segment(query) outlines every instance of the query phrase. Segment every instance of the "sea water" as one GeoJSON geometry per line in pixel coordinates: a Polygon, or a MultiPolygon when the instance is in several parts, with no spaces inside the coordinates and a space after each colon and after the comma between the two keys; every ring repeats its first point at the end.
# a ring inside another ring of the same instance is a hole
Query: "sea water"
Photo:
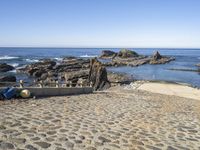
{"type": "MultiPolygon", "coordinates": [[[[177,59],[166,64],[156,65],[150,65],[148,64],[136,67],[109,67],[108,70],[115,72],[126,73],[133,76],[135,79],[148,80],[159,80],[177,82],[185,83],[190,84],[194,86],[200,87],[200,74],[197,72],[184,71],[180,71],[168,70],[171,69],[199,69],[194,65],[200,63],[200,49],[170,49],[148,48],[143,49],[139,48],[129,48],[142,55],[152,55],[154,51],[159,51],[163,55],[169,56],[173,56],[177,59]]],[[[9,48],[5,48],[1,47],[0,50],[0,63],[7,63],[17,68],[22,67],[28,64],[37,62],[41,59],[48,58],[54,59],[56,61],[61,61],[63,57],[68,56],[74,56],[78,57],[87,58],[96,57],[100,55],[102,50],[112,50],[116,52],[120,50],[120,48],[9,48]]],[[[8,73],[15,74],[19,80],[28,78],[23,74],[17,74],[15,70],[8,73]]]]}

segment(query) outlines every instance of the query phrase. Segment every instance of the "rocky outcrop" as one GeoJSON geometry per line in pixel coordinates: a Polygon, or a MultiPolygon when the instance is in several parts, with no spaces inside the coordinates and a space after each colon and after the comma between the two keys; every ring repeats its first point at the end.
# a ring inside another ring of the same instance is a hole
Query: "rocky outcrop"
{"type": "Polygon", "coordinates": [[[164,64],[169,62],[173,60],[175,60],[175,58],[173,57],[167,57],[160,55],[161,54],[157,51],[153,54],[152,58],[149,63],[152,64],[164,64]]]}
{"type": "Polygon", "coordinates": [[[26,73],[30,76],[35,78],[37,82],[38,81],[43,81],[46,83],[57,81],[72,81],[75,85],[81,77],[83,79],[85,80],[88,79],[89,72],[90,60],[88,59],[82,59],[74,57],[65,57],[62,62],[61,61],[58,65],[57,63],[51,60],[43,60],[39,62],[32,64],[28,65],[24,68],[19,70],[20,72],[24,72],[26,73]]]}
{"type": "Polygon", "coordinates": [[[129,84],[134,80],[133,76],[127,74],[117,73],[112,72],[108,72],[108,80],[113,84],[111,85],[115,85],[116,83],[116,85],[121,84],[129,84]]]}
{"type": "Polygon", "coordinates": [[[136,52],[126,49],[122,49],[122,51],[121,49],[117,55],[118,57],[123,58],[137,57],[139,56],[136,52]]]}
{"type": "Polygon", "coordinates": [[[169,62],[173,60],[175,60],[175,58],[171,57],[167,57],[160,55],[160,53],[158,51],[153,54],[153,56],[148,56],[138,55],[136,52],[124,49],[119,52],[115,58],[108,62],[105,62],[104,65],[107,66],[112,66],[116,67],[121,66],[130,66],[134,67],[146,64],[164,64],[169,62]]]}
{"type": "Polygon", "coordinates": [[[200,67],[200,63],[195,66],[200,67]]]}
{"type": "Polygon", "coordinates": [[[0,72],[7,72],[12,70],[15,69],[14,67],[5,63],[1,63],[3,64],[0,64],[0,72]]]}
{"type": "Polygon", "coordinates": [[[127,58],[125,59],[124,57],[123,59],[118,57],[109,62],[105,62],[104,65],[107,66],[112,66],[116,67],[123,66],[129,66],[134,67],[142,65],[149,63],[150,59],[149,57],[141,56],[137,56],[139,57],[127,58]]]}
{"type": "Polygon", "coordinates": [[[88,77],[89,82],[91,82],[94,89],[95,90],[102,90],[106,89],[110,87],[110,82],[108,80],[107,75],[107,71],[105,67],[103,66],[101,62],[100,62],[95,58],[96,59],[92,59],[90,63],[89,79],[88,77]]]}
{"type": "Polygon", "coordinates": [[[86,83],[89,76],[89,69],[87,70],[82,70],[70,72],[67,72],[65,73],[63,78],[64,78],[66,82],[70,81],[74,84],[78,84],[77,83],[81,78],[81,80],[85,82],[83,83],[89,85],[89,81],[88,83],[86,83]]]}
{"type": "Polygon", "coordinates": [[[42,76],[43,74],[48,72],[48,71],[53,69],[53,68],[56,64],[56,62],[49,59],[44,59],[46,60],[40,60],[42,61],[32,64],[28,65],[24,68],[19,69],[18,71],[27,73],[28,75],[38,78],[42,76]]]}
{"type": "Polygon", "coordinates": [[[0,82],[16,82],[16,77],[12,75],[4,75],[6,76],[1,76],[0,78],[0,82]]]}
{"type": "Polygon", "coordinates": [[[163,58],[157,50],[153,55],[153,60],[158,60],[163,58]]]}
{"type": "Polygon", "coordinates": [[[107,59],[114,58],[117,54],[117,53],[110,50],[103,50],[101,55],[100,58],[103,59],[107,59]]]}

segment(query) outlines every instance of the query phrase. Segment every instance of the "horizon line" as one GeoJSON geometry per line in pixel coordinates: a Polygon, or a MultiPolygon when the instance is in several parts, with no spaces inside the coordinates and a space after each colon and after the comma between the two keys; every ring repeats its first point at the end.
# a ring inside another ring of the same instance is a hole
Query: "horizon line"
{"type": "Polygon", "coordinates": [[[200,48],[196,48],[186,47],[182,48],[184,47],[120,47],[122,46],[118,47],[98,47],[100,46],[94,47],[85,47],[87,46],[79,47],[80,46],[76,47],[72,46],[73,47],[63,46],[0,46],[0,48],[64,48],[71,49],[69,48],[74,49],[81,49],[79,48],[88,49],[98,48],[101,49],[116,49],[114,48],[121,49],[125,48],[130,49],[128,48],[134,49],[132,48],[139,49],[200,49],[200,48]]]}

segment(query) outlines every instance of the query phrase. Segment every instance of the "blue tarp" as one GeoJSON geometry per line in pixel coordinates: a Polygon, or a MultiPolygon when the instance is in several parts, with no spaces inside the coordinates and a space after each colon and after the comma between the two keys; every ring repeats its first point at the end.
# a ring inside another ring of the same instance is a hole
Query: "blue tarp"
{"type": "Polygon", "coordinates": [[[15,97],[17,92],[15,91],[17,91],[16,88],[12,87],[7,87],[9,88],[6,88],[1,91],[0,92],[1,98],[6,99],[10,99],[15,97]]]}

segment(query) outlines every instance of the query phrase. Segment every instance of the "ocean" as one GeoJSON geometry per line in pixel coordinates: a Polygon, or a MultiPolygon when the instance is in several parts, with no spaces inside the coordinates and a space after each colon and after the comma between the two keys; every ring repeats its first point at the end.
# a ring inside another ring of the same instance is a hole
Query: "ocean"
{"type": "MultiPolygon", "coordinates": [[[[199,69],[194,65],[200,63],[200,49],[174,49],[144,48],[146,49],[138,48],[129,48],[142,55],[152,55],[154,51],[158,50],[161,55],[173,56],[177,59],[167,64],[157,65],[149,65],[149,64],[136,67],[109,67],[108,70],[113,72],[126,73],[133,76],[135,79],[142,80],[160,80],[164,81],[177,82],[186,83],[200,88],[200,75],[198,72],[180,71],[168,70],[171,69],[199,69]]],[[[49,58],[53,59],[57,61],[61,61],[63,57],[68,56],[74,56],[78,57],[87,58],[95,57],[100,55],[102,50],[106,50],[107,49],[112,50],[117,52],[121,48],[5,48],[1,47],[0,50],[0,63],[6,63],[18,68],[31,63],[38,62],[40,59],[49,58]]],[[[21,79],[28,80],[28,77],[24,74],[20,74],[15,71],[8,72],[11,74],[15,74],[18,80],[21,79]]],[[[5,73],[0,73],[3,74],[5,73]]]]}

